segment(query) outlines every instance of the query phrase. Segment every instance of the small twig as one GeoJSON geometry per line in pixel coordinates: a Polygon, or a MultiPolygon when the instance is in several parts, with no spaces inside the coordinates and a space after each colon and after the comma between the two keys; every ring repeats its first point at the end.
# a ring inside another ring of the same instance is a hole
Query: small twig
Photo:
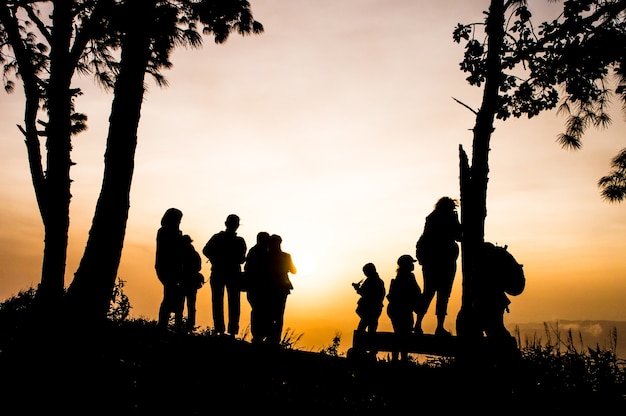
{"type": "Polygon", "coordinates": [[[479,115],[477,114],[479,113],[466,104],[457,99],[453,97],[452,97],[455,101],[468,109],[475,115],[479,115]]]}

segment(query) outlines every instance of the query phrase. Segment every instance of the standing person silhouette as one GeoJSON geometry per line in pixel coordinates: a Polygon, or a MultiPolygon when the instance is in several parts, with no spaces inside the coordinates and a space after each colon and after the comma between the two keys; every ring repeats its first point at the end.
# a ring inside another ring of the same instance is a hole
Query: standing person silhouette
{"type": "MultiPolygon", "coordinates": [[[[357,328],[357,332],[370,334],[373,336],[376,332],[378,327],[379,319],[382,313],[384,300],[386,293],[384,282],[380,277],[373,263],[368,263],[363,266],[362,270],[366,278],[360,282],[351,284],[360,296],[357,302],[356,312],[360,319],[357,328]]],[[[369,351],[370,355],[375,356],[378,352],[376,348],[371,348],[369,351]]],[[[356,351],[359,353],[367,352],[364,348],[356,351]]]]}
{"type": "Polygon", "coordinates": [[[244,267],[245,276],[248,283],[247,298],[251,307],[250,326],[253,343],[259,343],[264,341],[268,335],[268,317],[267,296],[269,273],[269,255],[268,246],[270,235],[268,232],[262,231],[257,234],[256,244],[249,250],[244,267]]]}
{"type": "Polygon", "coordinates": [[[186,299],[187,312],[186,331],[191,333],[195,330],[196,314],[196,305],[197,291],[204,283],[204,278],[201,273],[202,261],[201,257],[192,244],[193,241],[190,236],[186,234],[182,236],[182,258],[183,266],[181,282],[182,295],[184,305],[186,299]]]}
{"type": "Polygon", "coordinates": [[[178,208],[169,208],[165,212],[161,220],[161,226],[157,233],[156,244],[155,268],[158,279],[163,285],[163,298],[159,308],[158,321],[158,327],[166,331],[167,329],[172,312],[175,318],[175,326],[177,331],[182,330],[183,322],[183,298],[180,283],[183,270],[182,253],[182,233],[179,228],[183,214],[178,208]]]}
{"type": "Polygon", "coordinates": [[[226,330],[224,315],[224,292],[226,291],[228,302],[228,333],[232,338],[238,334],[239,328],[241,297],[240,283],[242,263],[244,263],[247,250],[245,240],[236,234],[240,224],[240,218],[234,214],[229,214],[225,222],[226,229],[215,234],[209,239],[201,252],[211,261],[211,271],[209,280],[212,294],[212,309],[215,333],[222,336],[226,330]]]}
{"type": "Polygon", "coordinates": [[[367,332],[372,334],[377,332],[379,318],[382,313],[384,299],[386,294],[384,282],[380,277],[373,263],[368,263],[361,268],[366,278],[360,283],[353,283],[353,286],[360,297],[357,303],[356,313],[360,318],[356,331],[367,332]]]}
{"type": "Polygon", "coordinates": [[[436,203],[434,209],[426,218],[423,232],[416,245],[416,256],[422,267],[422,271],[424,288],[422,309],[418,312],[416,324],[414,330],[415,334],[423,334],[422,321],[435,294],[437,295],[435,311],[437,322],[435,335],[444,336],[452,335],[444,327],[448,304],[457,268],[457,259],[459,255],[459,247],[457,243],[462,238],[462,231],[457,212],[457,201],[448,197],[442,197],[436,203]]]}
{"type": "Polygon", "coordinates": [[[279,235],[274,234],[269,237],[269,288],[268,299],[269,310],[268,321],[270,326],[267,341],[273,345],[279,345],[281,340],[286,302],[288,296],[293,288],[292,284],[289,278],[289,273],[296,274],[297,270],[289,253],[283,252],[281,247],[282,239],[279,235]]]}
{"type": "Polygon", "coordinates": [[[413,314],[421,308],[421,299],[422,293],[420,288],[413,273],[416,260],[406,254],[399,257],[397,261],[398,266],[396,276],[390,283],[389,293],[387,296],[388,302],[387,313],[391,321],[394,333],[398,341],[399,346],[398,350],[392,351],[392,360],[397,362],[399,357],[402,361],[408,361],[408,349],[406,344],[412,333],[413,327],[415,320],[413,314]]]}

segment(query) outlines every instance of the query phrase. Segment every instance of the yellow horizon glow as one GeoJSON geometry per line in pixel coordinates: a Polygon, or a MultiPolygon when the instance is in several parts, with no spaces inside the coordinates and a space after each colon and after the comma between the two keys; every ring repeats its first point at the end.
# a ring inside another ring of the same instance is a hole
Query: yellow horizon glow
{"type": "MultiPolygon", "coordinates": [[[[291,277],[294,289],[287,302],[285,326],[302,335],[301,347],[314,349],[330,344],[335,333],[342,333],[342,349],[348,349],[358,318],[354,311],[358,297],[350,284],[363,278],[361,266],[373,261],[388,288],[399,255],[413,253],[426,216],[440,196],[458,197],[458,145],[471,155],[473,114],[453,100],[452,96],[475,108],[480,104],[480,90],[468,86],[458,67],[464,49],[452,42],[452,31],[457,22],[481,21],[489,1],[450,0],[429,5],[407,0],[386,3],[349,1],[252,0],[253,16],[265,25],[265,34],[243,38],[233,35],[224,45],[214,45],[206,38],[203,50],[177,50],[172,57],[175,67],[164,73],[171,86],[163,90],[150,83],[142,110],[128,224],[118,276],[125,281],[134,317],[156,318],[163,290],[154,273],[155,237],[163,211],[172,206],[183,210],[182,231],[191,235],[199,252],[212,234],[223,229],[226,216],[234,212],[242,218],[239,233],[251,248],[260,230],[282,235],[284,250],[293,254],[298,273],[291,277]]],[[[554,140],[566,121],[551,111],[536,118],[496,122],[491,144],[485,239],[504,245],[524,264],[528,282],[525,293],[513,300],[505,322],[539,322],[557,319],[625,320],[626,266],[626,206],[602,201],[595,182],[608,172],[610,160],[624,145],[625,123],[618,104],[614,109],[612,126],[603,131],[589,130],[580,152],[563,151],[554,140]]],[[[23,119],[23,98],[18,85],[14,94],[0,94],[1,167],[0,244],[0,300],[39,283],[44,232],[34,196],[24,144],[16,125],[23,119]]],[[[78,83],[86,93],[77,99],[77,109],[89,115],[88,130],[73,139],[72,198],[66,280],[69,285],[82,255],[100,189],[111,96],[86,79],[78,83]]],[[[209,285],[204,286],[198,295],[198,325],[212,327],[209,285]]],[[[461,300],[460,261],[446,327],[452,331],[461,300]]],[[[249,323],[249,307],[242,294],[242,332],[249,323]]],[[[431,306],[423,329],[434,330],[434,311],[431,306]]],[[[389,320],[383,311],[379,330],[392,330],[389,320]]],[[[202,272],[208,277],[211,265],[204,263],[202,272]]],[[[421,270],[415,269],[421,285],[421,270]]]]}

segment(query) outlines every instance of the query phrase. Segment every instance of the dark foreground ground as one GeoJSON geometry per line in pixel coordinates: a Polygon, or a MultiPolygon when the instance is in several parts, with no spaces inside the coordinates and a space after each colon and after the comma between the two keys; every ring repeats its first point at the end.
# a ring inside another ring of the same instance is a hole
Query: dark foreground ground
{"type": "Polygon", "coordinates": [[[624,382],[588,382],[588,378],[541,362],[523,360],[513,367],[500,367],[482,359],[463,364],[445,362],[434,365],[407,363],[360,361],[319,353],[253,345],[247,342],[206,335],[177,335],[159,333],[153,323],[140,321],[120,324],[94,334],[21,334],[17,337],[1,334],[0,369],[0,416],[21,415],[66,414],[155,415],[276,414],[354,414],[358,413],[401,414],[437,413],[444,415],[457,413],[518,415],[599,413],[623,414],[626,409],[624,382]],[[572,377],[571,382],[564,382],[563,377],[572,377]]]}

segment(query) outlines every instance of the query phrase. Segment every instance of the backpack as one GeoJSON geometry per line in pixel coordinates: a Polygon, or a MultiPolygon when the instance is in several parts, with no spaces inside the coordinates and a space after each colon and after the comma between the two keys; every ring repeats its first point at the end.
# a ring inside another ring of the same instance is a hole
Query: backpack
{"type": "Polygon", "coordinates": [[[524,291],[526,282],[523,265],[518,262],[511,253],[507,250],[508,246],[498,246],[485,241],[484,245],[489,261],[489,269],[497,276],[499,281],[502,286],[503,291],[512,296],[520,295],[524,291]]]}

